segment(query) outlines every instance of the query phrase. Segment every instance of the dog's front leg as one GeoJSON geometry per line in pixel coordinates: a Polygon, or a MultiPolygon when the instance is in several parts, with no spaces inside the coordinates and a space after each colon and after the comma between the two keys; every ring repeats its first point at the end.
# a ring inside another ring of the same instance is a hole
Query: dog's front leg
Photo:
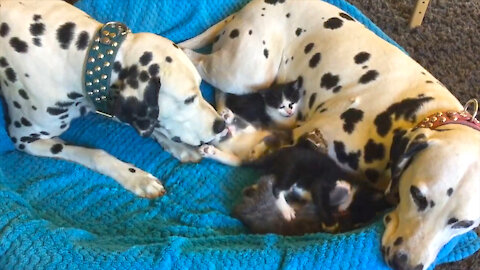
{"type": "Polygon", "coordinates": [[[163,149],[171,154],[177,159],[184,163],[189,162],[198,162],[201,160],[201,156],[198,152],[196,147],[190,146],[180,142],[175,142],[169,139],[164,135],[158,131],[154,131],[153,137],[163,148],[163,149]]]}
{"type": "Polygon", "coordinates": [[[36,156],[49,157],[67,160],[80,164],[114,179],[124,187],[139,196],[149,198],[154,198],[165,194],[165,189],[159,180],[151,174],[144,171],[132,165],[119,160],[103,150],[98,149],[94,149],[66,144],[58,138],[50,139],[39,139],[25,146],[25,152],[36,156]]]}

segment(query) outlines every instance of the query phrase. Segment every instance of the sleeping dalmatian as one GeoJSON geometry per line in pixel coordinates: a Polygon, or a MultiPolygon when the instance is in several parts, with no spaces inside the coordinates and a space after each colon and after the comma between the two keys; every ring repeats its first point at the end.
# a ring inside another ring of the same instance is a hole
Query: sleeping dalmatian
{"type": "Polygon", "coordinates": [[[367,180],[374,186],[388,192],[390,197],[399,202],[397,207],[385,217],[385,230],[382,240],[382,250],[386,261],[394,269],[427,269],[434,260],[442,246],[455,236],[462,234],[478,226],[480,222],[480,183],[478,175],[480,171],[480,135],[478,121],[465,111],[457,99],[434,77],[405,53],[376,35],[343,11],[327,3],[317,0],[253,0],[241,10],[215,25],[197,37],[179,44],[194,62],[203,79],[225,92],[236,94],[250,93],[276,82],[283,83],[302,77],[304,82],[303,104],[298,117],[298,127],[293,130],[294,140],[317,128],[321,130],[328,146],[328,154],[345,169],[367,180]],[[213,42],[212,54],[199,54],[192,50],[213,42]]]}
{"type": "MultiPolygon", "coordinates": [[[[152,137],[181,161],[198,161],[201,157],[197,150],[197,146],[210,141],[227,132],[225,123],[210,104],[202,98],[199,87],[201,78],[189,59],[174,43],[157,35],[146,33],[131,34],[120,24],[105,25],[101,30],[102,39],[95,38],[102,25],[81,11],[63,1],[0,1],[0,85],[3,98],[8,133],[16,148],[32,155],[62,159],[75,162],[113,178],[124,187],[140,196],[151,198],[164,194],[165,189],[156,177],[132,165],[119,160],[102,150],[77,146],[66,143],[57,137],[67,130],[72,120],[96,109],[98,105],[88,95],[111,89],[112,94],[107,98],[107,111],[103,111],[118,120],[133,126],[144,137],[152,137]],[[96,65],[85,73],[92,75],[98,74],[98,78],[83,82],[84,65],[87,61],[96,65]],[[83,87],[104,83],[110,77],[110,83],[88,92],[83,87]],[[124,35],[122,44],[114,41],[124,35]],[[114,27],[111,32],[104,30],[108,26],[114,27]],[[111,56],[115,49],[119,48],[115,56],[111,56]],[[86,57],[93,50],[93,57],[86,57]],[[108,46],[102,54],[102,46],[108,46]],[[110,56],[112,61],[103,61],[110,56]]],[[[103,101],[107,95],[97,98],[103,101]]]]}

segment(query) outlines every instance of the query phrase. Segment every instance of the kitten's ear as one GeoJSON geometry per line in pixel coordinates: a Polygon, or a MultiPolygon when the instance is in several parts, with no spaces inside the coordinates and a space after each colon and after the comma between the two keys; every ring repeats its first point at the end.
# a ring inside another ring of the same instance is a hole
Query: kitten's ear
{"type": "Polygon", "coordinates": [[[292,83],[292,88],[295,90],[299,91],[302,88],[303,84],[303,78],[304,77],[300,76],[292,83]]]}

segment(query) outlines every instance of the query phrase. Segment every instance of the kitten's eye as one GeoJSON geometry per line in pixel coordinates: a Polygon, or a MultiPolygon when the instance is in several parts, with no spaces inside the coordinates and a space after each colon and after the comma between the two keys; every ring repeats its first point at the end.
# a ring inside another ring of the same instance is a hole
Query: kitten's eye
{"type": "Polygon", "coordinates": [[[290,109],[292,109],[294,104],[292,103],[290,103],[289,106],[290,109]]]}
{"type": "Polygon", "coordinates": [[[283,105],[282,105],[278,108],[283,109],[286,107],[283,105]]]}

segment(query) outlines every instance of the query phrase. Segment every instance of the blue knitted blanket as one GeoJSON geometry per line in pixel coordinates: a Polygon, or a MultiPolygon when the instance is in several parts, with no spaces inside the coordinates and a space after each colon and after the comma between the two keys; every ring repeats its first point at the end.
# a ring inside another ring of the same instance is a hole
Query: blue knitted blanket
{"type": "MultiPolygon", "coordinates": [[[[380,253],[380,240],[384,229],[380,219],[365,228],[348,233],[335,235],[320,233],[296,237],[285,237],[277,235],[251,235],[238,219],[229,215],[244,186],[254,183],[258,176],[251,170],[230,167],[206,160],[198,164],[180,164],[151,139],[142,138],[130,127],[91,114],[86,117],[74,121],[71,128],[61,138],[77,144],[104,149],[122,160],[133,163],[163,180],[168,192],[164,197],[154,200],[138,198],[122,188],[113,180],[75,164],[63,161],[31,156],[14,150],[4,128],[3,116],[0,114],[0,269],[126,269],[216,269],[255,269],[278,269],[387,269],[380,253]]],[[[82,0],[76,5],[101,22],[116,20],[125,22],[135,32],[145,31],[158,33],[177,42],[193,36],[243,6],[248,0],[177,0],[173,1],[99,0],[82,0]]],[[[460,260],[480,249],[480,241],[473,231],[454,239],[440,251],[435,264],[460,260]]],[[[388,41],[393,42],[354,7],[342,0],[328,0],[347,12],[388,41]]],[[[211,99],[212,91],[207,85],[203,85],[204,94],[211,99]]]]}

